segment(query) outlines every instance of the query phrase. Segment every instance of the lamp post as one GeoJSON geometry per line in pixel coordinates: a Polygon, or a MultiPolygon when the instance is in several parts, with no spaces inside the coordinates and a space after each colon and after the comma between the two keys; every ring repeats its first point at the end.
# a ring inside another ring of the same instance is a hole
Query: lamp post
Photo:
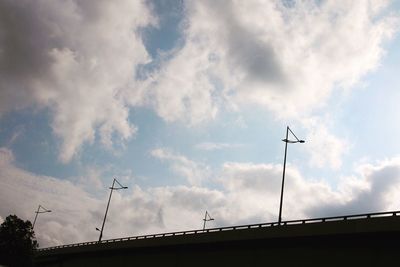
{"type": "Polygon", "coordinates": [[[49,210],[40,205],[39,204],[37,211],[34,212],[36,213],[35,218],[32,226],[32,230],[33,230],[37,219],[39,213],[44,213],[51,212],[51,210],[49,210]]]}
{"type": "Polygon", "coordinates": [[[206,224],[207,221],[211,221],[215,219],[213,218],[211,218],[210,213],[209,215],[208,211],[206,211],[205,216],[203,220],[204,222],[203,226],[203,230],[205,230],[206,224]]]}
{"type": "Polygon", "coordinates": [[[129,187],[123,186],[114,178],[113,181],[112,185],[109,189],[111,190],[110,193],[106,209],[105,214],[102,225],[101,230],[99,230],[97,227],[96,230],[100,231],[99,241],[100,242],[102,238],[104,227],[108,211],[112,194],[113,190],[127,189],[129,187]],[[114,187],[115,183],[116,183],[120,186],[118,187],[114,187]]]}
{"type": "Polygon", "coordinates": [[[284,187],[285,175],[286,165],[287,151],[287,147],[288,143],[303,143],[306,141],[298,139],[297,137],[289,127],[290,126],[287,126],[286,133],[286,138],[281,141],[285,142],[285,148],[284,161],[283,170],[282,183],[281,190],[280,203],[279,214],[278,223],[280,226],[282,219],[282,213],[283,197],[284,187]],[[296,140],[289,140],[288,138],[289,132],[294,136],[296,140]]]}

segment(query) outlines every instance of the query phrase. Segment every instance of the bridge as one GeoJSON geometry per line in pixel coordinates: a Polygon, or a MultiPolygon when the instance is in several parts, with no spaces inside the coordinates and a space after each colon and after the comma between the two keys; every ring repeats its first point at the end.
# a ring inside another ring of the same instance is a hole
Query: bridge
{"type": "Polygon", "coordinates": [[[397,265],[399,261],[400,235],[400,211],[386,212],[287,221],[236,226],[138,236],[72,244],[39,249],[35,257],[36,266],[188,266],[276,266],[374,266],[397,265]]]}

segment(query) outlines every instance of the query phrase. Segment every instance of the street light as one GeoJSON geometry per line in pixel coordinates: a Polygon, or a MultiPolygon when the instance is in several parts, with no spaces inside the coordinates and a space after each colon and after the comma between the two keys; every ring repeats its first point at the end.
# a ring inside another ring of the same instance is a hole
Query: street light
{"type": "Polygon", "coordinates": [[[106,209],[104,219],[102,225],[101,230],[98,230],[100,229],[96,228],[97,231],[101,231],[100,232],[99,241],[100,242],[102,238],[103,232],[104,227],[108,211],[112,194],[113,190],[127,189],[129,187],[122,186],[114,177],[113,181],[112,186],[108,188],[111,190],[110,193],[107,206],[106,209]],[[114,187],[115,183],[115,182],[120,186],[118,187],[114,187]]]}
{"type": "Polygon", "coordinates": [[[206,211],[205,216],[203,220],[204,222],[203,226],[203,230],[205,230],[206,223],[207,221],[211,221],[215,219],[213,218],[211,218],[210,213],[209,215],[208,211],[206,211]]]}
{"type": "Polygon", "coordinates": [[[39,213],[44,213],[51,212],[51,210],[49,210],[40,205],[39,204],[37,211],[34,212],[36,213],[35,218],[32,226],[32,230],[33,230],[37,219],[39,213]]]}
{"type": "Polygon", "coordinates": [[[297,137],[289,127],[288,125],[287,127],[286,134],[286,138],[281,141],[285,142],[285,151],[284,158],[283,173],[281,191],[280,202],[279,215],[278,224],[280,225],[282,220],[282,216],[281,218],[282,212],[283,197],[284,187],[285,175],[286,163],[287,151],[287,147],[288,143],[305,143],[305,141],[303,140],[298,139],[297,137]],[[289,132],[294,136],[296,140],[289,140],[288,138],[289,132]]]}

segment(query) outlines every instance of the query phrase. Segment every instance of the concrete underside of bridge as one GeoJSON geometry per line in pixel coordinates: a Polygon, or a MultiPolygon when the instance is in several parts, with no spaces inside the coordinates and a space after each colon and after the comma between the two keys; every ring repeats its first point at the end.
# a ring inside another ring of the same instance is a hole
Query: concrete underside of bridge
{"type": "Polygon", "coordinates": [[[37,252],[36,257],[36,266],[186,266],[289,266],[376,266],[395,265],[399,264],[400,244],[400,217],[396,216],[384,217],[290,225],[286,225],[185,235],[172,236],[107,243],[57,249],[37,252]]]}

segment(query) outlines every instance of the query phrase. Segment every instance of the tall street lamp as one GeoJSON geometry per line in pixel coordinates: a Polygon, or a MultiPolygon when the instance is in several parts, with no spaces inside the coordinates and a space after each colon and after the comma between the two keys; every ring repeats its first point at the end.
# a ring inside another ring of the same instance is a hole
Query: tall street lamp
{"type": "Polygon", "coordinates": [[[51,212],[51,210],[49,210],[40,205],[39,204],[37,211],[34,212],[36,213],[35,218],[32,226],[32,230],[33,230],[37,219],[39,213],[44,213],[51,212]]]}
{"type": "Polygon", "coordinates": [[[206,211],[205,216],[203,220],[204,222],[203,226],[203,230],[205,230],[206,224],[207,221],[211,221],[215,219],[213,218],[212,218],[208,212],[209,211],[206,211]]]}
{"type": "Polygon", "coordinates": [[[286,134],[286,138],[281,141],[285,142],[285,151],[284,158],[283,173],[281,191],[280,201],[279,216],[278,223],[280,226],[282,219],[282,213],[283,195],[284,189],[285,173],[286,165],[287,151],[287,147],[288,143],[303,143],[306,141],[298,139],[297,137],[289,127],[288,125],[287,127],[286,134]],[[294,136],[296,140],[289,140],[288,138],[289,132],[294,136]]]}
{"type": "Polygon", "coordinates": [[[102,238],[103,232],[104,227],[108,211],[112,194],[113,190],[127,189],[129,187],[123,186],[114,178],[113,181],[112,185],[109,189],[111,190],[110,193],[107,206],[106,209],[104,219],[102,225],[101,230],[99,230],[97,227],[96,230],[100,231],[99,241],[100,242],[102,238]],[[114,187],[115,183],[116,183],[120,186],[118,187],[114,187]]]}

